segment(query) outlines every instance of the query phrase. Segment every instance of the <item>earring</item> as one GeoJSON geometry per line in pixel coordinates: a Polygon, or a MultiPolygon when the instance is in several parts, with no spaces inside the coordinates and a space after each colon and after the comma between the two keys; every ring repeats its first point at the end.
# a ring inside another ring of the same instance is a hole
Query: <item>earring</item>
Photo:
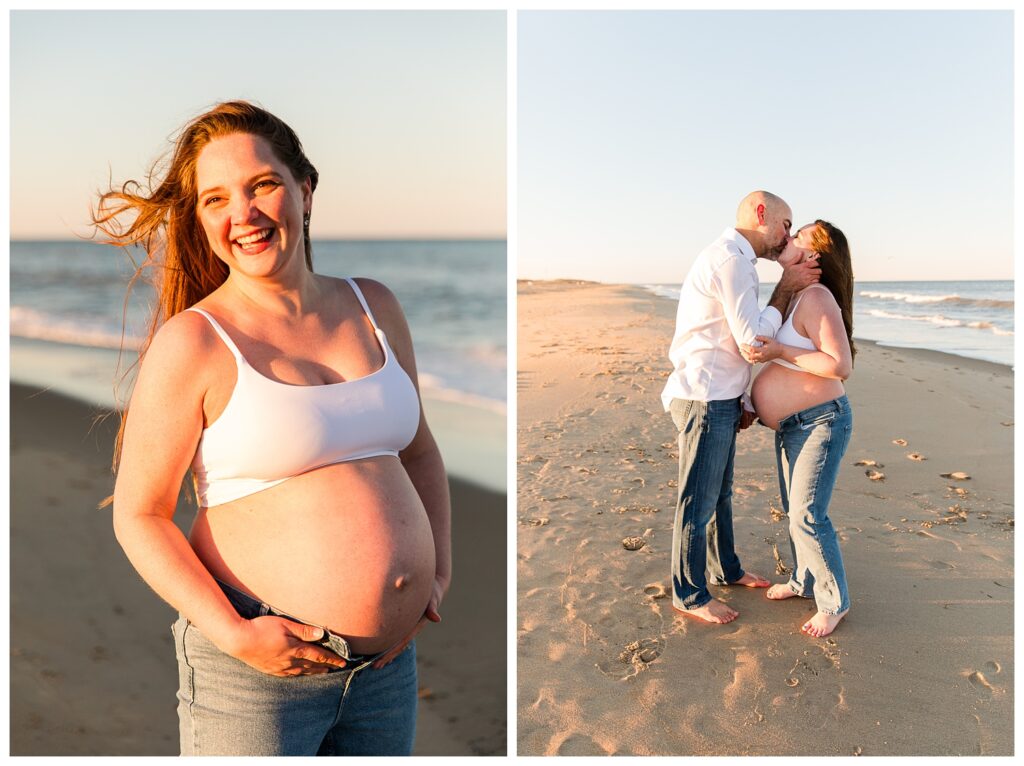
{"type": "Polygon", "coordinates": [[[309,212],[305,212],[303,220],[304,227],[308,228],[310,224],[310,217],[311,217],[309,212]]]}

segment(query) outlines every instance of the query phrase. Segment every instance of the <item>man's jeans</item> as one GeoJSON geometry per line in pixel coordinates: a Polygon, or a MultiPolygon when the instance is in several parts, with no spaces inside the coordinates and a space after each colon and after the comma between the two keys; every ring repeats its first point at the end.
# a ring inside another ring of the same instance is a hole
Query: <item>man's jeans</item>
{"type": "Polygon", "coordinates": [[[726,584],[739,580],[744,574],[734,550],[734,538],[732,518],[732,491],[736,433],[741,413],[740,398],[707,402],[674,398],[669,408],[678,432],[679,457],[678,500],[674,523],[672,551],[673,605],[686,611],[703,606],[711,600],[706,574],[709,569],[714,584],[726,584]]]}
{"type": "Polygon", "coordinates": [[[846,395],[836,399],[801,411],[782,420],[776,435],[776,448],[782,505],[789,518],[789,529],[794,566],[789,588],[799,596],[815,599],[819,611],[832,615],[848,610],[850,603],[845,572],[837,536],[828,512],[832,492],[852,431],[852,412],[846,395]]]}

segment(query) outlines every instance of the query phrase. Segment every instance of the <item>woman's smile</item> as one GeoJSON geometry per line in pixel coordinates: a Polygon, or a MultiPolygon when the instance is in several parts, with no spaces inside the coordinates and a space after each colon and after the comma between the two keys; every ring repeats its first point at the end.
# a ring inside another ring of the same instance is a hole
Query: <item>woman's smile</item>
{"type": "Polygon", "coordinates": [[[274,226],[261,229],[254,233],[239,237],[234,240],[234,246],[246,254],[251,255],[261,253],[275,243],[277,230],[274,226]]]}

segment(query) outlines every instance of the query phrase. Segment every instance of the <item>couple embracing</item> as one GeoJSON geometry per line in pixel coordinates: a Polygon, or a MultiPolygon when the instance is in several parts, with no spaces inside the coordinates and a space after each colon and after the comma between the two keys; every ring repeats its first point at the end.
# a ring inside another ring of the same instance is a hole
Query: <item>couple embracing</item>
{"type": "Polygon", "coordinates": [[[780,601],[793,597],[814,598],[818,611],[801,629],[815,638],[830,634],[850,608],[850,601],[838,539],[828,513],[832,490],[852,431],[852,415],[843,382],[851,373],[855,350],[852,338],[853,274],[846,236],[828,222],[817,220],[791,235],[792,211],[779,196],[757,190],[741,200],[735,224],[699,254],[682,287],[670,357],[674,367],[661,398],[679,430],[678,498],[672,544],[673,606],[680,611],[712,623],[730,623],[739,613],[709,593],[708,574],[713,584],[767,588],[766,598],[780,601]],[[774,430],[781,500],[789,521],[793,571],[788,582],[775,584],[742,568],[735,550],[731,504],[736,435],[756,420],[774,430]],[[784,270],[766,309],[758,308],[757,258],[776,261],[784,270]],[[765,364],[750,387],[752,364],[765,364]]]}

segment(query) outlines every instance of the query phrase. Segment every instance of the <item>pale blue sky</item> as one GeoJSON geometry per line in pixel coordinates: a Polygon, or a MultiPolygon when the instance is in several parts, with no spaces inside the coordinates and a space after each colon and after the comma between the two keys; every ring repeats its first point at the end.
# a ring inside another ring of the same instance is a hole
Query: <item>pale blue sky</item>
{"type": "MultiPolygon", "coordinates": [[[[521,12],[518,17],[519,278],[569,277],[612,282],[681,282],[698,251],[734,222],[736,204],[748,192],[762,187],[782,195],[792,207],[796,226],[821,216],[843,229],[852,244],[857,280],[1012,279],[1013,205],[1013,17],[1011,12],[662,11],[654,12],[521,12]]],[[[758,267],[763,281],[777,280],[778,266],[762,262],[758,267]]]]}
{"type": "Polygon", "coordinates": [[[91,194],[112,174],[115,181],[140,177],[169,145],[166,139],[186,121],[217,102],[237,98],[254,100],[292,125],[320,173],[312,231],[315,237],[505,237],[506,215],[506,25],[503,11],[436,12],[280,11],[48,11],[11,13],[11,236],[66,238],[85,231],[91,194]]]}

